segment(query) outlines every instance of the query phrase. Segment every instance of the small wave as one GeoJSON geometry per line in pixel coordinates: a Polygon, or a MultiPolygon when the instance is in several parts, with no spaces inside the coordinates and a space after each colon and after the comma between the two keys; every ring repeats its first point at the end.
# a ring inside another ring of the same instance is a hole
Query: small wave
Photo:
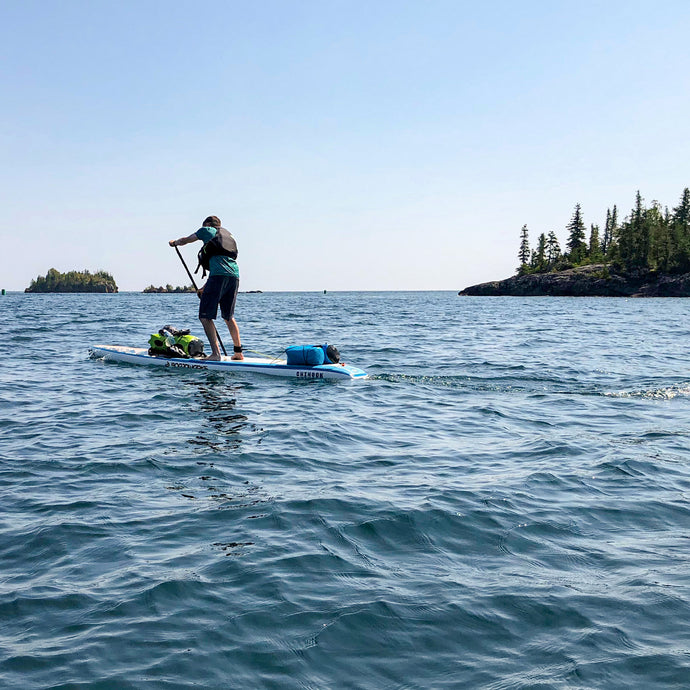
{"type": "Polygon", "coordinates": [[[646,389],[640,390],[604,392],[602,395],[615,398],[633,398],[657,400],[670,400],[679,397],[685,397],[690,395],[690,385],[674,385],[667,387],[646,389]]]}

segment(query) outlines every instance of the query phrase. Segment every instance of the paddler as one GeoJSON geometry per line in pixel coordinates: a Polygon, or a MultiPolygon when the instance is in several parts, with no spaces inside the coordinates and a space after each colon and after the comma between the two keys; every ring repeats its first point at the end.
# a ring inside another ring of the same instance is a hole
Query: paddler
{"type": "Polygon", "coordinates": [[[221,357],[219,341],[214,321],[217,317],[218,306],[220,305],[221,315],[227,325],[234,347],[233,360],[243,360],[243,356],[239,329],[234,317],[234,312],[239,284],[239,269],[237,263],[237,245],[231,234],[221,226],[221,220],[216,216],[209,216],[204,220],[201,228],[189,236],[169,241],[171,247],[181,246],[200,240],[205,244],[199,254],[199,261],[204,270],[202,277],[209,270],[209,277],[205,285],[198,290],[200,299],[199,318],[211,346],[212,353],[206,358],[213,361],[220,361],[221,357]]]}

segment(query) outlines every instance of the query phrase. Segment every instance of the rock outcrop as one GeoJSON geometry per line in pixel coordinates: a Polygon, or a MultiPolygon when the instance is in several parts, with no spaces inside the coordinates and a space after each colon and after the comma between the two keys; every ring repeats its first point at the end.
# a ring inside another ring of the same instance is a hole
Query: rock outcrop
{"type": "Polygon", "coordinates": [[[504,280],[488,282],[468,287],[457,293],[462,296],[595,296],[618,297],[690,297],[690,274],[674,275],[662,275],[646,273],[634,274],[620,274],[612,272],[610,268],[602,264],[594,264],[552,273],[539,273],[515,276],[504,280]]]}

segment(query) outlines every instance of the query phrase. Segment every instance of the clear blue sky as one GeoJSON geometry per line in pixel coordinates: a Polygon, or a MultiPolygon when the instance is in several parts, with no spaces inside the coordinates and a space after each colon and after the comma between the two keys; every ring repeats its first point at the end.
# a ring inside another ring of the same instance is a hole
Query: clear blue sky
{"type": "MultiPolygon", "coordinates": [[[[207,214],[217,214],[238,239],[243,290],[452,289],[513,274],[521,227],[526,222],[531,238],[554,229],[561,240],[575,203],[581,202],[586,223],[601,223],[613,203],[627,215],[638,188],[645,199],[673,207],[690,181],[690,50],[690,1],[466,2],[459,0],[386,0],[146,1],[0,0],[0,152],[0,230],[3,244],[0,287],[17,291],[50,268],[112,271],[121,290],[140,290],[149,284],[184,284],[186,277],[167,240],[194,232],[207,214]]],[[[194,245],[183,249],[191,262],[194,245]]]]}

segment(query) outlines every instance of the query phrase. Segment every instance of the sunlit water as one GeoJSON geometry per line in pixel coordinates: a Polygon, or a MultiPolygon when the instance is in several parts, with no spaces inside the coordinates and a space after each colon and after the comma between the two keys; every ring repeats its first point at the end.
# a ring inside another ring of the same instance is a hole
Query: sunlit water
{"type": "Polygon", "coordinates": [[[328,342],[339,346],[343,359],[370,372],[368,381],[329,382],[211,374],[109,364],[87,358],[90,343],[145,345],[149,334],[167,323],[200,332],[194,295],[6,295],[0,299],[4,354],[0,369],[0,688],[613,688],[690,686],[690,433],[689,300],[459,298],[453,293],[287,293],[239,295],[237,315],[246,348],[277,356],[287,345],[328,342]]]}

